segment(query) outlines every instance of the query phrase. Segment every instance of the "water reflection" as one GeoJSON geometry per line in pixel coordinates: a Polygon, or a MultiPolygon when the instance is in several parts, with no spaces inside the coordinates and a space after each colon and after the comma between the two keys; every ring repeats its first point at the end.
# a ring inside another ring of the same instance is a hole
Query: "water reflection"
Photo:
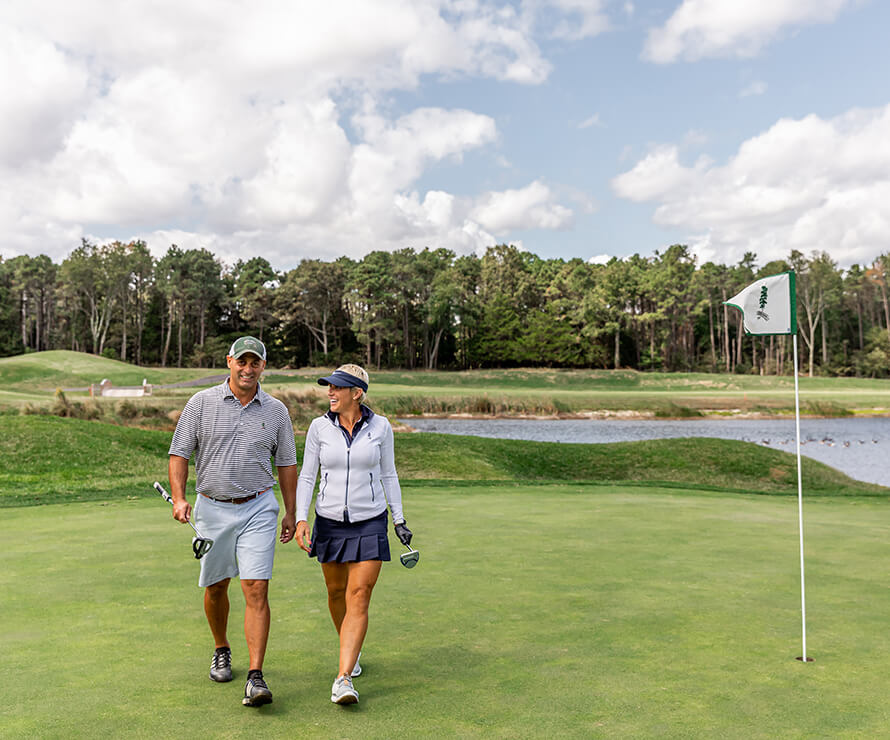
{"type": "MultiPolygon", "coordinates": [[[[598,443],[698,436],[747,441],[795,453],[795,425],[793,419],[710,419],[677,421],[665,420],[575,420],[479,419],[432,419],[411,417],[399,420],[421,431],[500,438],[569,443],[598,443]]],[[[835,468],[858,480],[890,486],[890,462],[884,457],[890,450],[890,419],[885,418],[847,419],[801,419],[801,453],[835,468]]]]}

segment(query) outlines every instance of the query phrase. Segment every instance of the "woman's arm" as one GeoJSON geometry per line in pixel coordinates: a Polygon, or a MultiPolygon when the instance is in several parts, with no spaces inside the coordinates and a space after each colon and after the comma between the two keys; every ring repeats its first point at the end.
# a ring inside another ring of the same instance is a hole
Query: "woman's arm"
{"type": "Polygon", "coordinates": [[[307,431],[304,448],[303,461],[298,480],[296,497],[297,503],[296,508],[297,522],[307,520],[318,471],[319,461],[319,438],[317,424],[313,422],[307,431]]]}
{"type": "Polygon", "coordinates": [[[381,444],[381,457],[380,461],[381,473],[381,479],[389,504],[394,523],[403,522],[405,518],[402,509],[401,489],[394,461],[394,435],[389,421],[384,419],[386,427],[381,444]]]}

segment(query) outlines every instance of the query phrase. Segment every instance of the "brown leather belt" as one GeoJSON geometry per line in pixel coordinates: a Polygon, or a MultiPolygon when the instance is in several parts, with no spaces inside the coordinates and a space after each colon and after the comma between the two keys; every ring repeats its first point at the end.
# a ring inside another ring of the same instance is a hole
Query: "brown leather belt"
{"type": "Polygon", "coordinates": [[[255,499],[270,489],[266,489],[263,491],[239,498],[229,499],[216,499],[202,493],[202,495],[211,500],[220,503],[243,504],[255,499]]]}

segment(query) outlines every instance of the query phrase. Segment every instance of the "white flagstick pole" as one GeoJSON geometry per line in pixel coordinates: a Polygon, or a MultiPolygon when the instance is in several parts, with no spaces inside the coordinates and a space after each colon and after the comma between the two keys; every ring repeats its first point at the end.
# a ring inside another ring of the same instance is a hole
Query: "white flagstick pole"
{"type": "Polygon", "coordinates": [[[802,656],[797,659],[807,662],[813,660],[807,657],[806,638],[806,609],[804,567],[804,548],[803,525],[801,457],[800,446],[800,421],[799,404],[797,335],[796,332],[793,336],[793,347],[795,398],[795,412],[797,451],[797,469],[799,516],[800,561],[801,583],[802,642],[802,656]]]}

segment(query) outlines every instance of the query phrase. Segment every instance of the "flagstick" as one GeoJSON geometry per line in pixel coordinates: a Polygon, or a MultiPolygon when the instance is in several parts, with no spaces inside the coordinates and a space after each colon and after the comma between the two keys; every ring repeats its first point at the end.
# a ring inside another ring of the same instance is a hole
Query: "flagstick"
{"type": "Polygon", "coordinates": [[[797,335],[795,332],[793,339],[794,380],[795,392],[795,411],[797,454],[797,471],[799,515],[800,563],[801,579],[801,602],[802,624],[802,656],[796,659],[806,662],[813,662],[813,658],[807,656],[806,639],[806,611],[804,565],[804,549],[803,526],[801,457],[800,446],[800,423],[799,400],[797,342],[797,335]]]}

